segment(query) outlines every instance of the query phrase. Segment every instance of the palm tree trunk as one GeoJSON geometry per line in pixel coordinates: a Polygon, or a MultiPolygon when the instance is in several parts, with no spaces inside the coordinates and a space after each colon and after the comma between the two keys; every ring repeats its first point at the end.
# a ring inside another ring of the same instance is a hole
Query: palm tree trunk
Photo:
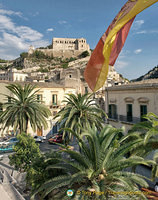
{"type": "Polygon", "coordinates": [[[27,135],[28,123],[28,119],[27,117],[26,122],[25,132],[27,135]]]}

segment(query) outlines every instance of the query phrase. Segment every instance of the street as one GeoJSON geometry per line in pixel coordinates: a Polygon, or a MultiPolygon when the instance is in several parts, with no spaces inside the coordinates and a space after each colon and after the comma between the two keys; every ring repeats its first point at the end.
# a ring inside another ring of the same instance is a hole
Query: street
{"type": "MultiPolygon", "coordinates": [[[[46,140],[42,143],[39,143],[39,147],[41,151],[41,152],[45,153],[43,152],[48,152],[52,150],[53,150],[57,151],[59,148],[60,147],[56,144],[49,144],[48,140],[46,140]]],[[[78,145],[75,140],[75,138],[69,145],[74,147],[74,150],[78,151],[79,149],[78,145]]]]}
{"type": "Polygon", "coordinates": [[[41,152],[46,153],[44,152],[48,152],[52,150],[58,150],[59,146],[55,144],[50,144],[49,145],[48,140],[47,140],[42,143],[38,143],[39,145],[39,149],[40,147],[41,152]]]}

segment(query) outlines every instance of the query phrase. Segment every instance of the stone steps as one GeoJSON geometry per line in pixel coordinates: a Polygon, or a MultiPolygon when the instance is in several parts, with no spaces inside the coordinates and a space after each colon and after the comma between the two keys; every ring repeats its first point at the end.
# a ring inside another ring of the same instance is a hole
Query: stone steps
{"type": "MultiPolygon", "coordinates": [[[[4,200],[25,200],[25,199],[16,188],[16,186],[19,187],[21,186],[19,185],[21,180],[15,179],[18,178],[19,173],[17,171],[13,171],[9,165],[5,163],[2,167],[2,165],[0,165],[0,194],[5,192],[8,196],[8,197],[9,198],[5,197],[6,199],[4,200]]],[[[0,198],[1,200],[1,196],[0,198]]]]}

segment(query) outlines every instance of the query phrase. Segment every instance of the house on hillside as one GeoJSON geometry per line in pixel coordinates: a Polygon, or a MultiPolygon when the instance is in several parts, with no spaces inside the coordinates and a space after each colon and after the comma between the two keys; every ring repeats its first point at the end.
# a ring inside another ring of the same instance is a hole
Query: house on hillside
{"type": "Polygon", "coordinates": [[[4,80],[8,81],[19,82],[26,81],[26,80],[28,76],[28,74],[21,71],[13,68],[9,68],[9,69],[5,71],[3,70],[0,71],[0,80],[4,81],[4,80]]]}

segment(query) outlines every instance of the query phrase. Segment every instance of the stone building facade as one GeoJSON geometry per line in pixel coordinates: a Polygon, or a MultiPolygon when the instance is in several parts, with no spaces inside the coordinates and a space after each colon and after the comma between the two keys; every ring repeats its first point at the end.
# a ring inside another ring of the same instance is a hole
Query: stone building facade
{"type": "Polygon", "coordinates": [[[0,71],[0,80],[12,81],[15,82],[13,81],[18,81],[23,82],[21,81],[26,81],[26,79],[28,76],[28,74],[21,71],[13,68],[9,68],[9,69],[5,71],[3,70],[0,71]]]}
{"type": "MultiPolygon", "coordinates": [[[[39,82],[30,84],[35,85],[38,87],[34,90],[39,90],[37,93],[37,100],[42,101],[50,110],[52,114],[47,120],[48,124],[48,129],[44,131],[43,127],[40,131],[38,130],[35,132],[32,130],[30,124],[28,127],[28,132],[32,135],[47,135],[52,128],[55,123],[56,123],[56,120],[53,119],[59,110],[65,106],[65,103],[62,101],[65,99],[65,95],[70,93],[75,94],[77,93],[75,88],[71,86],[72,87],[67,87],[63,85],[52,82],[50,83],[37,83],[39,82]]],[[[13,96],[13,94],[5,87],[14,82],[8,81],[0,81],[1,94],[0,95],[0,109],[2,109],[2,104],[10,100],[5,98],[4,94],[5,95],[13,96]]],[[[14,129],[11,127],[7,128],[4,130],[1,129],[1,125],[0,128],[0,137],[3,135],[14,129]]],[[[26,83],[24,82],[19,82],[19,84],[23,86],[26,83]]]]}
{"type": "Polygon", "coordinates": [[[86,41],[86,39],[82,38],[78,39],[68,38],[53,38],[52,43],[52,49],[57,51],[58,50],[71,50],[86,51],[86,50],[88,51],[90,50],[89,46],[86,41]]]}
{"type": "Polygon", "coordinates": [[[112,125],[117,128],[124,126],[126,130],[126,132],[131,128],[133,124],[140,122],[144,120],[142,117],[143,115],[149,113],[147,112],[152,112],[158,115],[158,79],[151,79],[147,80],[118,86],[108,87],[105,90],[105,110],[108,115],[108,123],[112,125]]]}

